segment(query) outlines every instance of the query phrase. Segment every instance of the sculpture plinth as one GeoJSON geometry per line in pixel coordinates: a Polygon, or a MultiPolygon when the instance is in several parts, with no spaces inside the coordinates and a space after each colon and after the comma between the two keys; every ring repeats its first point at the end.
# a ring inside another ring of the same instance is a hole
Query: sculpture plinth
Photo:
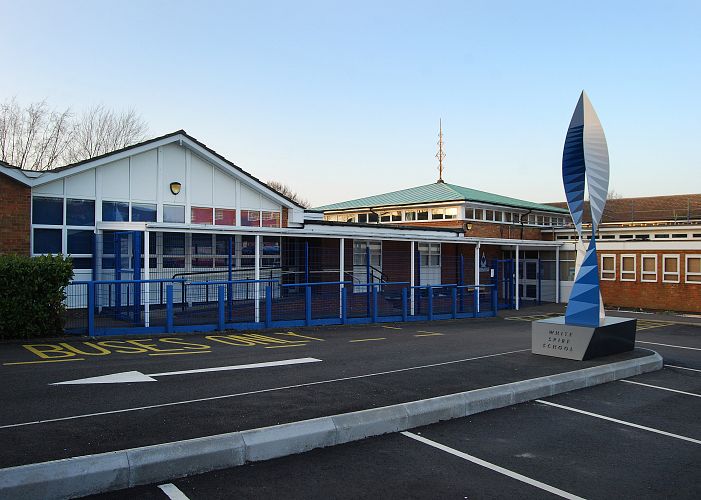
{"type": "Polygon", "coordinates": [[[586,94],[582,92],[574,112],[568,129],[563,152],[562,169],[563,183],[569,209],[578,234],[576,276],[569,298],[565,316],[532,322],[532,353],[581,360],[633,350],[637,323],[636,319],[605,317],[600,291],[598,260],[596,246],[596,232],[602,216],[608,193],[609,177],[609,159],[606,139],[600,122],[586,94]],[[585,186],[588,190],[591,221],[591,233],[588,246],[585,250],[582,232],[583,217],[585,206],[585,186]]]}

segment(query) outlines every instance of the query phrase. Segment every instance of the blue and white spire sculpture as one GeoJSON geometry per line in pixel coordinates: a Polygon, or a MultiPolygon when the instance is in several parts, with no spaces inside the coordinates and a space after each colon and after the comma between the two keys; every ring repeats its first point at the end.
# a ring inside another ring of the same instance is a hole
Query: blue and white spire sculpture
{"type": "Polygon", "coordinates": [[[569,209],[579,237],[579,246],[583,248],[582,220],[584,209],[585,183],[589,194],[592,229],[591,239],[583,259],[577,259],[578,267],[565,315],[565,324],[598,327],[605,316],[600,293],[598,260],[597,256],[595,235],[602,216],[608,192],[609,178],[609,161],[607,144],[603,129],[586,93],[582,92],[573,115],[568,129],[563,152],[562,169],[563,182],[569,209]]]}

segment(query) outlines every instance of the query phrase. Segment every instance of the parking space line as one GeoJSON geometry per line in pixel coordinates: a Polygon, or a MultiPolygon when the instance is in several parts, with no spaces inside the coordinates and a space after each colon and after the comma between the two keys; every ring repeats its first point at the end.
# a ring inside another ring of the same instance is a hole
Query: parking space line
{"type": "Polygon", "coordinates": [[[442,336],[445,334],[439,333],[424,333],[422,334],[416,334],[413,336],[418,337],[423,337],[438,336],[442,336]]]}
{"type": "Polygon", "coordinates": [[[168,496],[172,500],[190,500],[178,487],[171,483],[164,484],[158,485],[158,488],[162,490],[164,494],[168,496]]]}
{"type": "Polygon", "coordinates": [[[528,477],[473,456],[410,432],[406,431],[400,433],[405,436],[430,446],[478,465],[489,469],[517,480],[561,497],[569,499],[581,499],[583,498],[528,477]]]}
{"type": "Polygon", "coordinates": [[[685,346],[672,345],[668,344],[659,343],[643,341],[636,341],[636,343],[640,343],[647,344],[656,345],[675,348],[701,351],[701,348],[697,348],[685,346]]]}
{"type": "Polygon", "coordinates": [[[701,372],[701,369],[697,369],[685,367],[674,365],[665,364],[664,366],[666,367],[678,369],[687,370],[697,372],[701,372]]]}
{"type": "Polygon", "coordinates": [[[425,334],[443,335],[444,335],[443,333],[428,331],[420,331],[420,330],[416,332],[418,333],[425,334]]]}
{"type": "Polygon", "coordinates": [[[349,341],[350,343],[363,342],[373,341],[386,340],[386,338],[368,338],[366,339],[361,339],[351,340],[349,341]]]}
{"type": "Polygon", "coordinates": [[[82,361],[86,359],[82,358],[68,358],[66,359],[42,360],[35,361],[13,362],[7,363],[3,363],[3,366],[19,365],[34,364],[54,363],[59,362],[78,361],[82,361]]]}
{"type": "Polygon", "coordinates": [[[442,366],[484,359],[529,351],[529,348],[449,361],[371,373],[324,380],[298,384],[230,394],[178,401],[136,407],[105,411],[88,414],[82,414],[64,417],[2,425],[0,425],[0,429],[12,428],[77,419],[116,414],[188,404],[199,403],[265,393],[281,390],[300,388],[372,377],[442,366]]]}
{"type": "Polygon", "coordinates": [[[690,396],[697,397],[701,397],[701,394],[692,393],[684,391],[663,387],[634,381],[628,380],[619,380],[622,382],[644,386],[661,390],[677,393],[690,396]]]}
{"type": "Polygon", "coordinates": [[[382,325],[381,328],[397,330],[401,330],[403,328],[392,326],[382,325]]]}
{"type": "Polygon", "coordinates": [[[680,435],[641,425],[617,419],[575,408],[537,399],[536,402],[543,404],[578,413],[593,417],[636,428],[686,441],[701,445],[701,440],[699,440],[685,436],[680,435]]]}

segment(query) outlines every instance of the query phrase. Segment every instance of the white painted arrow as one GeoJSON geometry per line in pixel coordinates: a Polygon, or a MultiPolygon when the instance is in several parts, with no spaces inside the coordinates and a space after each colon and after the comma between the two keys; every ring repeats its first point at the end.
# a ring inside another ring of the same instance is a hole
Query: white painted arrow
{"type": "Polygon", "coordinates": [[[158,377],[202,373],[224,371],[248,369],[320,362],[322,360],[314,358],[299,358],[295,359],[239,365],[198,369],[160,373],[144,374],[138,371],[132,371],[68,381],[54,383],[49,385],[67,385],[90,384],[127,383],[136,382],[152,382],[157,381],[154,377],[158,377]]]}

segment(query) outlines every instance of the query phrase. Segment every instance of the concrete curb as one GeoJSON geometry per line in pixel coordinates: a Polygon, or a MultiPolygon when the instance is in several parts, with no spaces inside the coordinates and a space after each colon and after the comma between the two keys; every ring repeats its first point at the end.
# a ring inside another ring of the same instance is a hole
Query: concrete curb
{"type": "Polygon", "coordinates": [[[579,370],[433,398],[279,425],[137,448],[0,469],[0,496],[9,498],[38,499],[71,498],[169,480],[194,474],[241,465],[247,462],[261,461],[403,430],[482,412],[662,369],[663,358],[653,350],[649,356],[579,370]]]}

